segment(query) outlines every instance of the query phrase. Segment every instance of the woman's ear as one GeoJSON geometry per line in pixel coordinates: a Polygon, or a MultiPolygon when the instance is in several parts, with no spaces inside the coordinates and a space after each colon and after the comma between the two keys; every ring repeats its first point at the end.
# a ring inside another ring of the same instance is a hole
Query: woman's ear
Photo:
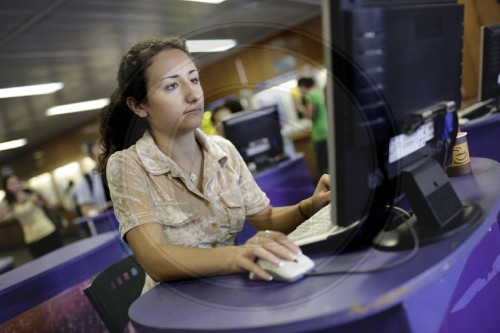
{"type": "Polygon", "coordinates": [[[142,103],[137,102],[137,100],[136,99],[132,97],[128,97],[126,100],[126,102],[129,108],[138,116],[143,118],[147,116],[147,112],[144,108],[142,103]]]}

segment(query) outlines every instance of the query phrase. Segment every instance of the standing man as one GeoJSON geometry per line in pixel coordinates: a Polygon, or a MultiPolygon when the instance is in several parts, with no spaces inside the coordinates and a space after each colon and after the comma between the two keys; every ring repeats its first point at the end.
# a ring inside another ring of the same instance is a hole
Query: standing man
{"type": "Polygon", "coordinates": [[[304,117],[311,119],[312,123],[312,131],[311,138],[316,159],[317,169],[317,178],[321,177],[322,174],[328,174],[328,158],[327,141],[328,133],[326,104],[324,94],[320,89],[316,89],[314,80],[309,77],[303,77],[298,80],[298,87],[302,97],[303,106],[302,104],[299,110],[304,117]]]}
{"type": "Polygon", "coordinates": [[[97,215],[107,209],[111,207],[111,203],[108,189],[104,185],[101,175],[97,170],[97,166],[101,152],[101,149],[98,142],[93,141],[85,143],[85,145],[88,155],[96,162],[96,167],[92,170],[84,175],[84,176],[77,186],[75,191],[76,203],[80,210],[82,216],[86,216],[89,217],[97,215]]]}

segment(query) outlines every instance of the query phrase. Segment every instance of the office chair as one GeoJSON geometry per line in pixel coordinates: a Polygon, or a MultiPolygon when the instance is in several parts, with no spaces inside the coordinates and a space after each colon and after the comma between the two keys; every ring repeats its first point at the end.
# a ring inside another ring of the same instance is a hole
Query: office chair
{"type": "Polygon", "coordinates": [[[129,321],[128,310],[133,301],[136,300],[141,293],[145,279],[145,273],[143,269],[139,264],[134,256],[130,255],[115,263],[97,275],[94,279],[91,284],[84,288],[84,292],[90,302],[97,312],[110,333],[122,332],[129,321]]]}

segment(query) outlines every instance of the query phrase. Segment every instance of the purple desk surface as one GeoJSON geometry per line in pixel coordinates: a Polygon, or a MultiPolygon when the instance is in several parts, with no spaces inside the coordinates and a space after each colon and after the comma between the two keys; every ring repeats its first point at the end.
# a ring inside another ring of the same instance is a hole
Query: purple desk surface
{"type": "Polygon", "coordinates": [[[299,154],[297,157],[284,161],[269,169],[261,172],[254,175],[254,178],[259,186],[268,196],[273,206],[283,206],[295,204],[301,200],[310,196],[314,192],[315,186],[312,181],[308,167],[302,154],[299,154]]]}
{"type": "Polygon", "coordinates": [[[0,275],[0,323],[5,321],[39,304],[66,289],[79,283],[101,271],[125,255],[119,236],[115,233],[109,232],[72,243],[39,258],[31,261],[10,271],[0,275]]]}
{"type": "MultiPolygon", "coordinates": [[[[500,305],[500,232],[497,217],[500,207],[500,164],[494,160],[475,158],[471,161],[474,173],[451,179],[452,184],[461,198],[477,202],[483,209],[484,221],[472,231],[462,233],[436,243],[421,247],[416,256],[408,262],[394,268],[369,274],[345,274],[306,277],[293,283],[275,282],[268,283],[249,280],[246,273],[160,284],[136,300],[129,309],[129,315],[135,328],[140,332],[329,332],[442,332],[498,332],[498,309],[500,305]]],[[[349,268],[353,270],[374,268],[406,255],[408,252],[399,253],[381,252],[370,248],[332,256],[326,253],[311,255],[317,270],[349,268]]]]}

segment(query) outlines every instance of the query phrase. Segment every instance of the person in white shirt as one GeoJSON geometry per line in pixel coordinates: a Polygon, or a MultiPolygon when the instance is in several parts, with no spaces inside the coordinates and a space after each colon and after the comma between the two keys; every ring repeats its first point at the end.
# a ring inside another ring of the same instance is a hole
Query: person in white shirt
{"type": "MultiPolygon", "coordinates": [[[[111,207],[111,203],[107,189],[104,185],[101,175],[96,168],[84,175],[75,190],[76,203],[78,206],[82,216],[94,216],[111,207]]],[[[98,142],[94,141],[86,143],[89,155],[97,164],[101,150],[98,142]]]]}

